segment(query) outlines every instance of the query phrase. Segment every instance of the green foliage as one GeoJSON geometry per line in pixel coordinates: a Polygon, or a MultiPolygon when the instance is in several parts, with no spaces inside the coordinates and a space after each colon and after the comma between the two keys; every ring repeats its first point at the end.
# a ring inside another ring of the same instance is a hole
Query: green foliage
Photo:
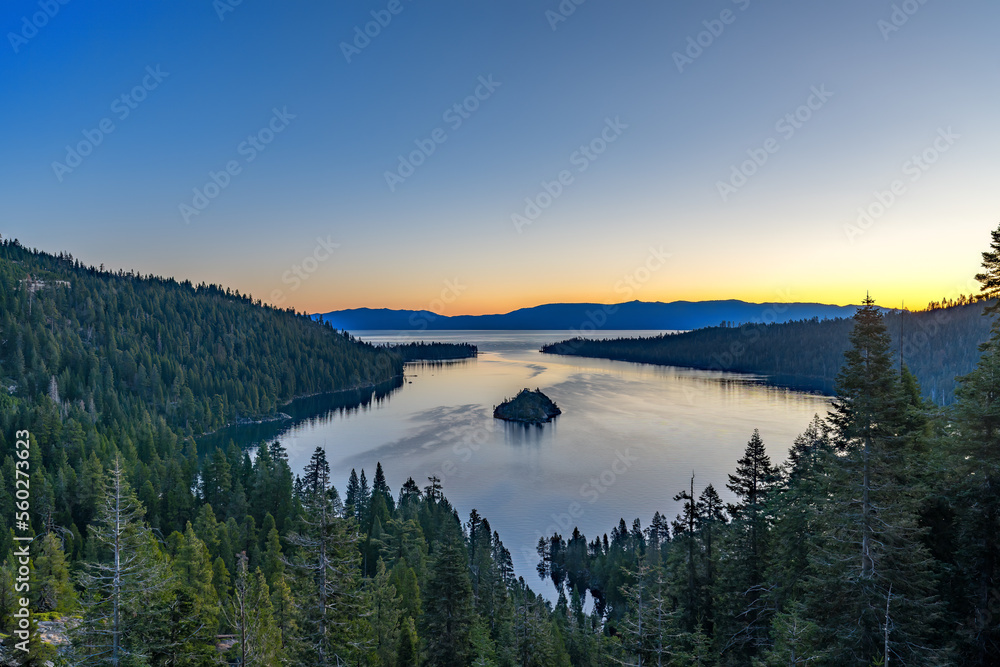
{"type": "MultiPolygon", "coordinates": [[[[596,340],[578,338],[544,346],[542,352],[722,371],[744,372],[768,377],[769,383],[831,394],[835,393],[837,373],[850,346],[849,336],[853,326],[853,319],[808,320],[767,324],[751,322],[735,327],[710,327],[689,332],[648,337],[596,340]]],[[[989,337],[989,323],[980,317],[984,305],[961,298],[957,304],[915,312],[892,311],[885,314],[885,324],[891,336],[890,357],[899,360],[900,352],[928,398],[942,406],[955,401],[956,376],[971,372],[977,361],[976,347],[989,337]]],[[[997,303],[989,301],[986,307],[995,308],[997,303]]]]}
{"type": "MultiPolygon", "coordinates": [[[[369,487],[366,474],[352,471],[343,506],[331,484],[324,451],[316,452],[297,484],[278,441],[261,445],[252,456],[232,445],[198,451],[193,435],[245,416],[264,416],[295,393],[374,382],[398,372],[400,355],[366,346],[292,312],[277,311],[215,288],[84,268],[64,255],[56,258],[6,243],[0,246],[0,375],[18,386],[13,395],[0,391],[0,446],[16,426],[31,429],[33,665],[51,659],[116,665],[218,665],[220,634],[238,637],[225,659],[243,664],[561,666],[646,665],[992,664],[1000,651],[1000,326],[980,349],[978,366],[960,380],[956,404],[944,412],[924,403],[918,379],[955,369],[977,355],[966,344],[981,329],[963,319],[979,307],[965,306],[906,317],[909,324],[936,322],[955,348],[928,366],[919,349],[905,356],[916,372],[896,366],[893,320],[867,302],[850,323],[795,323],[761,329],[737,357],[778,370],[833,378],[841,392],[827,421],[819,417],[792,443],[787,460],[776,469],[755,431],[729,480],[728,511],[711,483],[698,494],[693,483],[676,496],[681,512],[672,525],[657,511],[647,529],[624,521],[591,541],[578,530],[541,539],[539,573],[556,587],[554,607],[514,576],[511,555],[487,520],[474,509],[463,526],[436,477],[422,491],[411,478],[395,501],[380,464],[369,487]],[[39,639],[36,623],[78,615],[71,644],[59,656],[39,639]],[[810,357],[791,345],[794,339],[830,344],[810,357]]],[[[9,529],[0,533],[0,651],[9,658],[16,569],[9,529]]],[[[732,343],[742,330],[718,331],[660,340],[694,358],[707,340],[732,343]]],[[[0,462],[0,511],[14,511],[9,489],[15,474],[9,446],[0,462]]],[[[994,297],[1000,228],[990,255],[984,257],[984,293],[994,297]]]]}
{"type": "Polygon", "coordinates": [[[397,656],[396,667],[416,667],[420,664],[419,651],[419,641],[415,627],[414,619],[410,617],[406,617],[402,625],[399,636],[399,641],[397,651],[397,656]]]}
{"type": "Polygon", "coordinates": [[[95,525],[90,532],[94,558],[85,562],[81,577],[83,616],[73,633],[73,644],[81,655],[93,659],[106,660],[115,665],[143,659],[160,650],[169,642],[164,635],[162,602],[172,583],[165,559],[150,531],[143,521],[143,510],[126,479],[120,458],[116,457],[109,470],[95,525]]]}
{"type": "Polygon", "coordinates": [[[385,345],[384,348],[400,355],[405,362],[422,361],[439,361],[472,358],[477,356],[478,352],[477,346],[465,343],[415,342],[393,345],[385,345]]]}
{"type": "Polygon", "coordinates": [[[528,424],[541,424],[550,421],[562,412],[557,405],[547,396],[539,390],[532,391],[526,388],[520,391],[514,398],[505,400],[494,408],[493,416],[504,420],[528,424]]]}
{"type": "Polygon", "coordinates": [[[471,582],[469,575],[466,551],[456,522],[439,543],[423,598],[425,633],[428,657],[432,664],[448,667],[464,667],[470,661],[471,633],[475,620],[471,582]]]}
{"type": "Polygon", "coordinates": [[[67,255],[53,256],[23,248],[16,241],[0,244],[0,308],[7,343],[1,351],[6,375],[17,385],[17,396],[49,395],[53,377],[61,411],[78,404],[106,423],[147,413],[164,416],[171,425],[189,426],[194,432],[207,431],[238,419],[274,414],[279,404],[299,395],[381,382],[401,372],[400,356],[368,346],[292,310],[279,310],[220,287],[123,272],[112,273],[84,266],[67,255]]]}
{"type": "Polygon", "coordinates": [[[393,667],[396,663],[396,655],[400,632],[399,625],[401,613],[401,602],[386,570],[384,561],[378,559],[375,577],[370,580],[370,600],[371,612],[370,619],[374,658],[371,662],[380,667],[393,667]]]}
{"type": "Polygon", "coordinates": [[[235,637],[235,642],[226,655],[238,665],[274,665],[287,664],[288,660],[282,649],[281,632],[274,619],[274,612],[267,583],[260,569],[250,574],[248,567],[248,558],[242,553],[238,560],[233,596],[225,611],[227,622],[235,637]]]}
{"type": "Polygon", "coordinates": [[[71,612],[77,608],[77,596],[70,579],[70,574],[66,558],[59,540],[54,533],[49,533],[43,537],[34,560],[34,582],[31,590],[35,596],[34,610],[38,612],[71,612]]]}

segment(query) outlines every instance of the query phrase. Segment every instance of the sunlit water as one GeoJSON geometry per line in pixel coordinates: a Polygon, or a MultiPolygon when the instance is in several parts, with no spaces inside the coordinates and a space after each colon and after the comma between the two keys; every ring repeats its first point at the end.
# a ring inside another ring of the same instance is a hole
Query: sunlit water
{"type": "MultiPolygon", "coordinates": [[[[725,484],[754,428],[758,428],[774,463],[783,460],[791,443],[816,413],[825,414],[830,403],[826,397],[765,386],[751,376],[541,354],[539,346],[571,336],[566,332],[516,332],[468,331],[389,335],[384,332],[359,332],[358,336],[373,343],[430,340],[474,343],[480,347],[478,359],[435,364],[407,363],[404,384],[384,398],[356,409],[338,410],[272,428],[289,452],[291,466],[298,473],[317,445],[325,448],[336,485],[342,493],[351,469],[365,470],[370,481],[379,460],[394,491],[411,475],[423,488],[429,476],[436,475],[464,520],[473,507],[486,517],[511,551],[518,574],[537,585],[535,545],[540,535],[558,531],[566,535],[577,525],[589,538],[608,532],[623,517],[629,526],[637,516],[645,527],[657,509],[672,518],[680,509],[672,496],[688,486],[693,472],[697,493],[710,482],[729,500],[725,484]],[[540,427],[525,427],[493,419],[493,406],[525,387],[542,389],[564,411],[553,423],[540,427]]],[[[630,335],[636,332],[603,332],[605,336],[630,335]]]]}

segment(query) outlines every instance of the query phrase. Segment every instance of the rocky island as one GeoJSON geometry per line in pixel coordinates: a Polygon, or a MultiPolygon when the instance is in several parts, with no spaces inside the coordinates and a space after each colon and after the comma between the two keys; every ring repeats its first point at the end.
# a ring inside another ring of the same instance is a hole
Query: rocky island
{"type": "Polygon", "coordinates": [[[525,388],[518,393],[516,397],[507,400],[495,407],[493,416],[496,418],[519,423],[540,425],[551,421],[556,416],[562,413],[556,404],[538,389],[534,391],[525,388]]]}

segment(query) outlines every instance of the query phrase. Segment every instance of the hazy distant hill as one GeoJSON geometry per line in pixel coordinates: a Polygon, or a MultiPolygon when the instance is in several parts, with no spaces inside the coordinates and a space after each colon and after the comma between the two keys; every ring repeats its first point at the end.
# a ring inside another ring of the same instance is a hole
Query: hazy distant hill
{"type": "Polygon", "coordinates": [[[719,325],[724,322],[736,324],[753,322],[772,323],[815,318],[826,319],[852,316],[857,306],[840,306],[812,303],[757,304],[736,300],[717,300],[700,302],[678,301],[668,303],[634,301],[613,305],[588,303],[550,304],[520,309],[504,314],[473,316],[444,316],[425,311],[378,309],[365,308],[335,311],[318,315],[336,328],[350,331],[375,330],[413,331],[432,330],[574,330],[583,333],[597,329],[610,330],[686,330],[719,325]]]}

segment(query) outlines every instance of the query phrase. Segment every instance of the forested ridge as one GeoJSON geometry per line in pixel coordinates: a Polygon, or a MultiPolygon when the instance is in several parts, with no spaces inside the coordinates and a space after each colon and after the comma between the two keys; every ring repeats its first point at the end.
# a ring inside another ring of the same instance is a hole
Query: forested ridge
{"type": "MultiPolygon", "coordinates": [[[[955,405],[943,410],[923,400],[915,377],[893,357],[883,315],[870,301],[854,316],[845,361],[837,375],[837,397],[829,414],[816,417],[792,444],[783,463],[775,464],[756,429],[728,480],[699,480],[696,475],[672,497],[682,508],[674,520],[658,511],[644,528],[638,517],[629,525],[623,518],[608,534],[590,540],[577,529],[538,540],[539,576],[550,581],[559,595],[557,610],[569,603],[571,626],[586,631],[600,620],[605,636],[614,636],[607,649],[611,662],[632,665],[994,665],[1000,653],[1000,443],[1000,327],[995,323],[978,366],[960,381],[955,405]],[[589,620],[580,612],[579,597],[588,592],[595,601],[595,616],[589,620]],[[723,481],[734,501],[725,503],[715,485],[723,481]]],[[[995,235],[991,275],[1000,278],[1000,232],[995,235]]]]}
{"type": "MultiPolygon", "coordinates": [[[[714,370],[741,372],[766,376],[771,383],[832,394],[835,390],[837,376],[854,322],[849,318],[813,319],[767,324],[757,322],[705,328],[682,333],[604,340],[577,338],[543,346],[541,352],[714,370]]],[[[955,400],[956,378],[971,371],[979,358],[978,346],[990,336],[990,321],[981,316],[983,306],[993,303],[963,298],[949,305],[933,304],[924,312],[889,311],[884,314],[885,325],[891,337],[890,354],[898,361],[900,357],[917,379],[926,397],[943,406],[955,400]]]]}
{"type": "MultiPolygon", "coordinates": [[[[0,533],[0,663],[11,664],[180,665],[552,666],[659,665],[992,665],[1000,651],[1000,326],[995,324],[974,368],[959,382],[953,405],[939,408],[924,400],[918,381],[893,355],[886,316],[869,301],[854,316],[836,375],[837,398],[829,415],[817,417],[793,443],[764,443],[754,431],[728,480],[703,480],[695,474],[685,489],[660,489],[664,504],[681,503],[676,519],[657,512],[645,527],[639,518],[590,539],[578,531],[539,539],[538,575],[556,590],[552,604],[514,576],[510,552],[479,510],[462,521],[435,477],[422,487],[410,478],[394,495],[379,464],[370,481],[364,469],[335,489],[322,447],[302,471],[292,471],[280,441],[247,452],[232,445],[198,453],[185,409],[196,410],[203,397],[171,407],[141,394],[143,383],[98,373],[91,407],[84,380],[61,385],[61,345],[73,343],[70,296],[53,283],[20,293],[24,258],[4,262],[4,373],[17,387],[0,393],[0,513],[13,517],[16,470],[30,468],[31,508],[31,546],[31,652],[16,650],[14,526],[0,533]],[[8,310],[31,321],[35,340],[9,348],[8,310]],[[59,619],[66,644],[42,644],[37,623],[59,619]],[[28,465],[15,456],[15,433],[31,431],[28,465]],[[18,348],[24,358],[20,375],[7,370],[18,348]],[[771,456],[788,448],[787,461],[772,464],[771,456]]],[[[97,365],[128,363],[102,357],[154,345],[132,341],[123,331],[154,340],[149,332],[125,321],[137,306],[105,295],[101,315],[109,318],[97,365]]],[[[316,336],[394,373],[399,356],[369,348],[292,312],[284,315],[316,336]]],[[[1000,293],[1000,228],[979,277],[989,298],[1000,293]]],[[[261,307],[239,296],[179,284],[196,298],[232,304],[231,318],[261,307]]],[[[211,347],[164,344],[164,349],[210,366],[211,347]]],[[[91,292],[100,296],[100,285],[140,279],[94,272],[91,292]]],[[[236,320],[211,335],[223,336],[251,320],[236,320]]]]}
{"type": "Polygon", "coordinates": [[[311,320],[305,313],[276,309],[222,287],[85,267],[68,254],[52,255],[24,248],[16,240],[0,243],[0,378],[14,396],[35,403],[41,393],[53,396],[62,416],[83,413],[104,425],[162,416],[170,427],[197,434],[237,420],[273,415],[279,405],[297,396],[379,383],[401,373],[401,358],[311,320]]]}
{"type": "Polygon", "coordinates": [[[401,355],[403,361],[441,361],[471,358],[478,356],[478,349],[476,345],[465,343],[421,342],[412,342],[403,344],[388,344],[380,347],[401,355]]]}

